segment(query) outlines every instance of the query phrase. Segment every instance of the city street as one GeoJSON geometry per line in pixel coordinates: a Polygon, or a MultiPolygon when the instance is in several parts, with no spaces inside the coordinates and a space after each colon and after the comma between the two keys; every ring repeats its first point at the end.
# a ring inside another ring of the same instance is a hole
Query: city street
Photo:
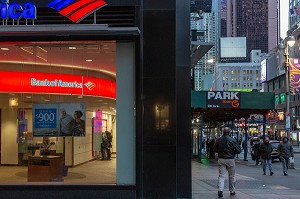
{"type": "MultiPolygon", "coordinates": [[[[224,198],[256,199],[256,198],[263,199],[285,199],[300,198],[300,188],[299,184],[300,176],[300,153],[295,153],[295,169],[288,169],[288,176],[284,176],[282,170],[282,164],[279,160],[275,160],[272,165],[274,174],[273,176],[269,176],[269,171],[267,168],[267,175],[263,175],[262,166],[260,165],[255,165],[255,161],[251,160],[251,156],[248,156],[248,161],[243,161],[243,154],[240,154],[238,159],[236,161],[236,176],[237,180],[236,187],[236,196],[230,196],[228,188],[228,175],[226,178],[224,194],[224,198]]],[[[218,175],[217,158],[214,160],[203,159],[202,164],[197,161],[192,161],[192,188],[193,198],[204,198],[202,199],[218,198],[217,193],[217,183],[218,175]]]]}

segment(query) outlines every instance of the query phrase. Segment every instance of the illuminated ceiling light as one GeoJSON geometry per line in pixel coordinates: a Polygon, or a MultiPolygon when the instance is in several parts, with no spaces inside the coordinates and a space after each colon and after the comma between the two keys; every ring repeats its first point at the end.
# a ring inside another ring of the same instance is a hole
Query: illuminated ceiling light
{"type": "Polygon", "coordinates": [[[81,95],[79,95],[78,98],[83,98],[83,96],[81,95]]]}
{"type": "MultiPolygon", "coordinates": [[[[37,65],[38,64],[45,66],[58,67],[63,67],[72,68],[83,69],[83,68],[85,69],[86,68],[78,65],[59,64],[49,64],[41,62],[27,62],[21,61],[23,62],[19,61],[2,61],[2,63],[8,63],[12,64],[10,63],[19,64],[24,64],[28,65],[35,64],[37,65]]],[[[116,75],[116,74],[107,70],[99,69],[89,69],[95,71],[99,71],[101,72],[115,77],[116,75]]]]}
{"type": "Polygon", "coordinates": [[[47,52],[47,50],[39,46],[37,48],[45,52],[47,52]]]}
{"type": "Polygon", "coordinates": [[[9,98],[9,105],[10,107],[14,106],[18,106],[18,98],[9,98]]]}
{"type": "Polygon", "coordinates": [[[33,47],[20,47],[20,49],[28,53],[33,55],[34,54],[33,51],[33,47]]]}
{"type": "Polygon", "coordinates": [[[46,102],[51,101],[48,99],[43,100],[46,102]]]}
{"type": "Polygon", "coordinates": [[[73,46],[71,46],[67,48],[70,50],[75,50],[77,48],[73,46]]]}
{"type": "Polygon", "coordinates": [[[100,102],[104,100],[98,99],[100,100],[96,100],[100,102]]]}
{"type": "Polygon", "coordinates": [[[86,62],[92,62],[92,60],[91,59],[87,59],[86,62]]]}
{"type": "Polygon", "coordinates": [[[31,99],[33,97],[29,96],[26,96],[27,99],[31,99]]]}
{"type": "Polygon", "coordinates": [[[1,48],[1,50],[6,51],[10,50],[8,49],[10,48],[1,48]]]}

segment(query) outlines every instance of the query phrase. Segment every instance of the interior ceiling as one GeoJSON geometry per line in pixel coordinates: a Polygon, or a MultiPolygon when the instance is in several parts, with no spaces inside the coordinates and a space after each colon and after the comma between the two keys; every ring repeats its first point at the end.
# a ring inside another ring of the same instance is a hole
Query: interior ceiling
{"type": "MultiPolygon", "coordinates": [[[[71,42],[25,42],[20,43],[18,42],[0,43],[0,63],[18,63],[23,66],[27,64],[36,66],[41,65],[48,65],[52,67],[59,67],[59,69],[66,67],[95,71],[108,75],[115,79],[116,73],[116,41],[89,41],[71,42]]],[[[18,108],[31,108],[33,103],[41,103],[74,102],[85,102],[87,111],[92,111],[101,110],[115,115],[115,99],[87,96],[58,95],[56,94],[42,94],[20,93],[0,93],[2,104],[1,102],[2,109],[9,105],[9,98],[18,98],[18,108]]]]}
{"type": "Polygon", "coordinates": [[[116,41],[89,41],[71,42],[24,42],[20,43],[14,42],[4,43],[0,43],[0,58],[1,62],[19,62],[24,64],[28,63],[29,64],[33,63],[35,64],[48,65],[60,67],[72,67],[86,69],[90,70],[94,70],[115,76],[116,72],[116,41]]]}

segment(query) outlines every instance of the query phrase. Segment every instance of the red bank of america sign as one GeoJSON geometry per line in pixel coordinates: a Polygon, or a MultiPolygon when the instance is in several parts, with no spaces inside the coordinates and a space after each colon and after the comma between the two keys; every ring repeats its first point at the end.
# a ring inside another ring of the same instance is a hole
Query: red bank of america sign
{"type": "Polygon", "coordinates": [[[22,72],[0,71],[1,78],[0,79],[0,92],[37,93],[41,93],[66,94],[97,96],[106,97],[116,99],[116,82],[104,79],[91,77],[64,74],[46,73],[22,72]]]}
{"type": "Polygon", "coordinates": [[[62,15],[68,18],[73,21],[73,22],[78,23],[92,13],[95,12],[102,7],[107,5],[106,1],[100,0],[54,0],[48,4],[47,5],[47,6],[56,10],[62,15]]]}
{"type": "MultiPolygon", "coordinates": [[[[104,6],[108,4],[103,0],[53,0],[46,6],[56,10],[62,15],[68,18],[74,22],[78,23],[91,14],[104,6]]],[[[0,18],[7,20],[7,19],[11,19],[18,20],[22,18],[27,19],[36,19],[37,11],[36,7],[33,3],[29,2],[23,3],[25,4],[20,4],[15,2],[11,2],[8,0],[0,0],[0,18]]]]}

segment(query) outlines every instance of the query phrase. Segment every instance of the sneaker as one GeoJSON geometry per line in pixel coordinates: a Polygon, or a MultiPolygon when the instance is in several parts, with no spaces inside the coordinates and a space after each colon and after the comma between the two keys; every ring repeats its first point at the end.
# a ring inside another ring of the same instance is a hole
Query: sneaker
{"type": "Polygon", "coordinates": [[[235,195],[237,193],[234,192],[230,192],[230,195],[235,195]]]}
{"type": "Polygon", "coordinates": [[[223,195],[222,191],[218,191],[218,197],[223,197],[223,195]]]}
{"type": "Polygon", "coordinates": [[[263,173],[263,175],[266,175],[266,173],[263,173]]]}
{"type": "Polygon", "coordinates": [[[284,176],[287,176],[289,174],[285,173],[284,172],[284,176]]]}
{"type": "Polygon", "coordinates": [[[270,176],[271,176],[275,173],[272,172],[270,172],[270,176]]]}

